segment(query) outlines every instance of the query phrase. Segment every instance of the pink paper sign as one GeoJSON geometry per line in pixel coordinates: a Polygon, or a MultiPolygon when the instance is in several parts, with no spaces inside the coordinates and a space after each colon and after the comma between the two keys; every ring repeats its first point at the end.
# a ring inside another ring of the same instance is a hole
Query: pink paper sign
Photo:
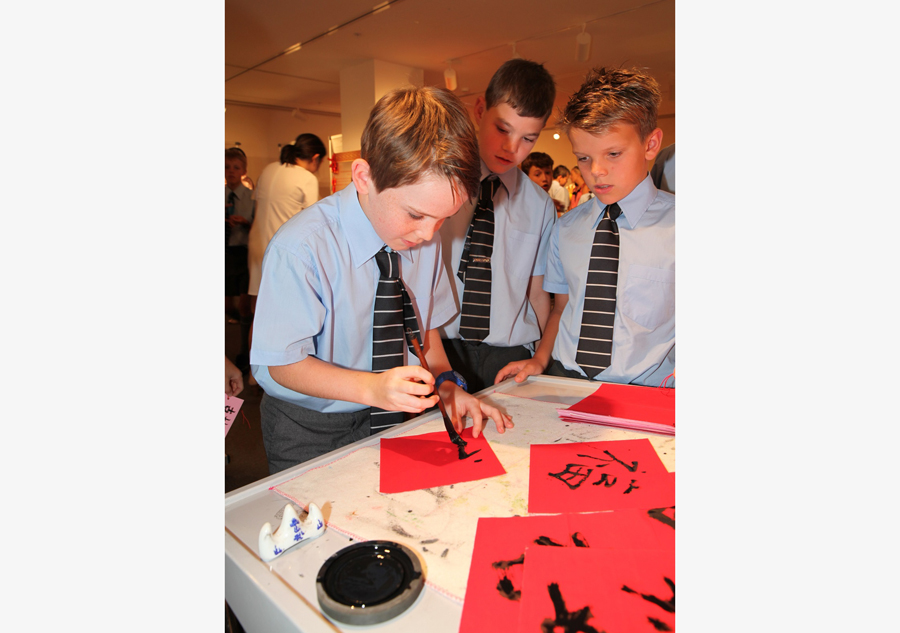
{"type": "Polygon", "coordinates": [[[518,629],[519,633],[538,631],[605,631],[609,633],[629,633],[675,631],[675,550],[649,550],[564,548],[557,551],[542,547],[528,547],[525,554],[524,579],[518,629]]]}
{"type": "Polygon", "coordinates": [[[380,444],[380,493],[396,493],[423,489],[498,476],[506,472],[482,433],[477,439],[472,439],[472,426],[464,430],[461,436],[467,443],[465,450],[468,454],[480,452],[460,461],[457,446],[451,442],[445,431],[408,437],[382,438],[380,444]]]}
{"type": "Polygon", "coordinates": [[[226,395],[225,396],[225,436],[227,436],[228,432],[237,416],[243,402],[243,400],[236,397],[226,395]]]}
{"type": "Polygon", "coordinates": [[[565,547],[658,549],[674,552],[675,536],[674,507],[645,510],[621,510],[613,512],[479,519],[460,626],[460,633],[479,633],[484,630],[493,633],[513,633],[516,629],[521,605],[526,548],[533,549],[543,546],[555,551],[557,546],[565,547]]]}
{"type": "Polygon", "coordinates": [[[670,476],[648,439],[543,445],[532,445],[530,455],[528,512],[532,513],[585,512],[631,508],[645,508],[671,506],[675,504],[675,491],[674,478],[670,476]]]}

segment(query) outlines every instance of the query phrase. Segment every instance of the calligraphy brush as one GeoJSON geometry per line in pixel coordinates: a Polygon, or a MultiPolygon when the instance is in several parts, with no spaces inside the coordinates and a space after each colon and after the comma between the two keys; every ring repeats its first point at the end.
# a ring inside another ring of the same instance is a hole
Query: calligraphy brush
{"type": "MultiPolygon", "coordinates": [[[[471,453],[465,453],[465,447],[467,444],[456,431],[447,413],[443,402],[437,390],[433,390],[438,397],[438,405],[443,418],[444,425],[452,442],[457,445],[459,453],[459,459],[464,459],[473,455],[481,450],[481,448],[471,453]]],[[[431,374],[417,335],[410,328],[406,328],[406,336],[413,346],[416,354],[422,367],[431,374]]]]}

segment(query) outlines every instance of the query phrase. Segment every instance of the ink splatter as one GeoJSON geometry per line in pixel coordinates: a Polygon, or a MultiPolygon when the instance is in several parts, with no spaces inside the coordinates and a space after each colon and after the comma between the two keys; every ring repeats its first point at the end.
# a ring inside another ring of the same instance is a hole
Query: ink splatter
{"type": "Polygon", "coordinates": [[[655,618],[648,616],[648,621],[653,625],[656,630],[661,631],[672,631],[672,629],[664,622],[655,618]]]}
{"type": "Polygon", "coordinates": [[[560,592],[558,584],[554,582],[548,585],[548,591],[554,606],[555,614],[555,619],[545,618],[541,625],[541,632],[546,633],[553,633],[561,629],[561,633],[599,633],[597,629],[586,622],[593,617],[589,605],[570,613],[566,607],[565,602],[560,592]]]}
{"type": "Polygon", "coordinates": [[[675,506],[671,506],[667,507],[664,507],[652,509],[648,511],[648,516],[653,519],[657,520],[670,527],[675,529],[675,506]],[[671,509],[671,516],[666,512],[671,509]]]}
{"type": "Polygon", "coordinates": [[[440,556],[442,558],[446,558],[447,555],[449,551],[449,548],[446,548],[442,553],[440,556]]]}
{"type": "Polygon", "coordinates": [[[434,538],[430,539],[420,541],[421,544],[432,544],[438,541],[440,539],[434,538]]]}
{"type": "Polygon", "coordinates": [[[391,530],[400,535],[409,538],[414,538],[414,536],[405,531],[401,526],[394,524],[391,525],[391,530]]]}
{"type": "Polygon", "coordinates": [[[478,460],[474,460],[474,463],[478,463],[484,461],[481,459],[476,459],[478,460]]]}
{"type": "Polygon", "coordinates": [[[652,594],[644,594],[632,589],[626,585],[622,586],[621,590],[630,593],[638,594],[645,600],[660,607],[667,612],[671,613],[675,613],[675,582],[664,576],[664,580],[671,590],[672,592],[672,596],[669,600],[664,600],[652,594]]]}
{"type": "Polygon", "coordinates": [[[583,547],[587,548],[590,547],[586,538],[581,532],[576,532],[571,535],[571,537],[576,547],[583,547]]]}
{"type": "Polygon", "coordinates": [[[534,540],[534,543],[538,545],[550,546],[563,547],[563,545],[554,541],[550,538],[546,536],[541,536],[534,540]]]}

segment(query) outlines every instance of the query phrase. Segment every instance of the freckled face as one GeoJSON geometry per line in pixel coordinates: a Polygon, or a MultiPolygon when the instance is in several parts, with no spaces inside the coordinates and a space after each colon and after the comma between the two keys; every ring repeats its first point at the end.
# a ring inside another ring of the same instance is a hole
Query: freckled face
{"type": "Polygon", "coordinates": [[[568,134],[582,177],[587,185],[601,202],[608,205],[618,202],[628,195],[647,175],[647,164],[659,151],[662,133],[658,128],[643,142],[634,126],[628,124],[612,125],[607,132],[594,134],[575,128],[570,129],[568,134]]]}
{"type": "Polygon", "coordinates": [[[416,183],[386,190],[379,192],[369,183],[366,194],[359,196],[361,205],[379,237],[393,250],[406,250],[431,239],[446,219],[456,213],[465,200],[454,191],[449,180],[445,177],[430,173],[422,176],[416,183]]]}
{"type": "Polygon", "coordinates": [[[478,140],[480,156],[492,173],[502,174],[519,165],[532,150],[544,125],[543,119],[519,116],[509,104],[501,103],[489,109],[486,108],[483,97],[479,97],[475,107],[475,119],[478,126],[478,140]]]}
{"type": "Polygon", "coordinates": [[[549,191],[552,180],[552,171],[543,169],[544,168],[532,165],[529,170],[528,177],[546,191],[549,191]]]}
{"type": "Polygon", "coordinates": [[[241,161],[236,159],[225,159],[225,177],[226,183],[229,187],[234,188],[241,183],[241,178],[247,173],[241,161]]]}

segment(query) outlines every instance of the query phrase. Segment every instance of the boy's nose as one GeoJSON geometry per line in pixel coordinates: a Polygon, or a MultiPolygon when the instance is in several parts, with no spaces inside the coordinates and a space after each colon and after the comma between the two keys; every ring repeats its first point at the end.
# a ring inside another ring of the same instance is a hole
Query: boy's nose
{"type": "Polygon", "coordinates": [[[423,226],[420,231],[418,231],[419,236],[425,241],[429,241],[433,236],[435,232],[439,229],[442,224],[444,220],[442,219],[423,226]]]}

